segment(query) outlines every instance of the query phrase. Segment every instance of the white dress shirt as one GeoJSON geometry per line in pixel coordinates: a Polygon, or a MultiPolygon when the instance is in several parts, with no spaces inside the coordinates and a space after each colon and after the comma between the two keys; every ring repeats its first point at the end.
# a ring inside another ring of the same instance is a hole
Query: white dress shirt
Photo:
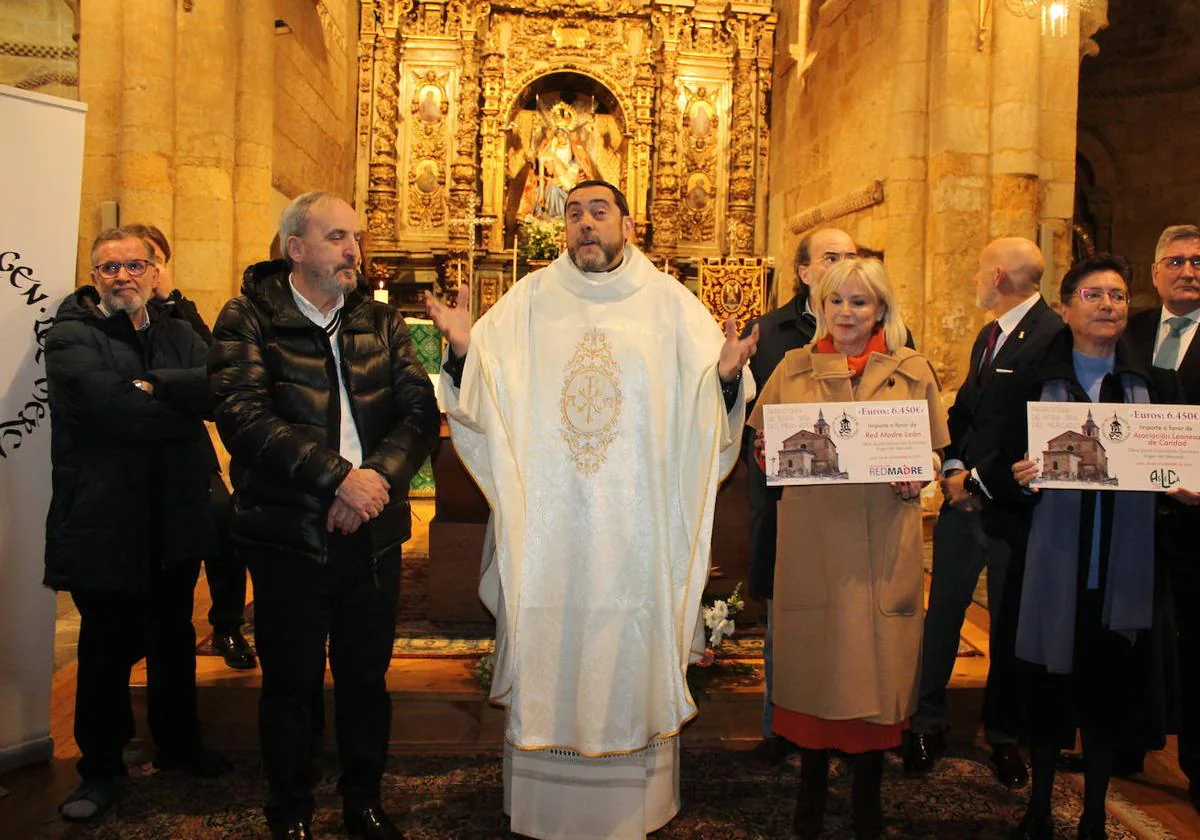
{"type": "Polygon", "coordinates": [[[340,431],[339,454],[357,468],[362,465],[363,455],[361,442],[351,409],[347,388],[343,377],[338,336],[340,329],[344,295],[339,295],[337,302],[328,314],[323,314],[298,291],[289,274],[289,284],[294,299],[301,313],[313,323],[325,330],[329,339],[338,379],[340,403],[340,431]]]}

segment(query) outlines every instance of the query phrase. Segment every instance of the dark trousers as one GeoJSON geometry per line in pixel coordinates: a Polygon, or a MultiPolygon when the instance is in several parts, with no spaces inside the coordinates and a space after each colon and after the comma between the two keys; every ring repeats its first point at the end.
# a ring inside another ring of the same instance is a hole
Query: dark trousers
{"type": "Polygon", "coordinates": [[[1200,789],[1200,611],[1200,517],[1193,511],[1179,511],[1173,509],[1161,516],[1158,533],[1160,558],[1166,565],[1170,580],[1175,625],[1177,630],[1180,695],[1178,748],[1180,769],[1189,779],[1193,790],[1200,789]]]}
{"type": "Polygon", "coordinates": [[[192,623],[193,595],[200,564],[194,560],[163,570],[157,561],[152,563],[149,592],[140,594],[74,589],[71,594],[81,619],[77,650],[78,664],[74,732],[81,754],[77,772],[85,779],[103,779],[125,774],[121,751],[135,734],[129,686],[132,666],[146,657],[148,720],[153,741],[160,756],[188,756],[199,747],[199,727],[196,714],[195,635],[192,623]]]}
{"type": "Polygon", "coordinates": [[[302,558],[248,550],[244,554],[255,588],[255,636],[262,669],[259,725],[261,746],[269,790],[266,814],[272,823],[311,817],[313,809],[314,757],[320,755],[326,646],[334,683],[336,738],[342,772],[339,787],[347,811],[378,804],[389,739],[392,705],[384,682],[391,659],[399,585],[400,551],[373,560],[365,530],[347,537],[329,536],[329,562],[323,565],[302,558]]]}
{"type": "Polygon", "coordinates": [[[989,743],[1016,743],[1016,736],[998,723],[991,709],[1003,701],[1010,672],[1007,662],[1012,660],[1012,650],[1001,650],[994,633],[1001,606],[1010,554],[1009,545],[984,533],[980,512],[964,512],[945,504],[934,527],[932,572],[929,602],[924,625],[919,704],[913,719],[913,732],[931,735],[947,728],[946,690],[958,653],[961,628],[983,569],[988,569],[988,593],[991,622],[990,646],[992,663],[985,692],[985,726],[989,743]]]}
{"type": "Polygon", "coordinates": [[[208,621],[216,634],[230,634],[242,627],[246,593],[246,568],[231,537],[232,499],[220,474],[213,473],[210,480],[211,490],[210,502],[214,521],[220,540],[221,551],[218,556],[205,560],[205,573],[211,599],[208,621]]]}

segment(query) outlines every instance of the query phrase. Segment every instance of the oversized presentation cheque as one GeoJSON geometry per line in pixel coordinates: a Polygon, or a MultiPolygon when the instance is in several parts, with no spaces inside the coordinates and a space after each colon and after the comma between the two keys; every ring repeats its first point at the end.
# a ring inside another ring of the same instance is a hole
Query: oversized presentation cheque
{"type": "Polygon", "coordinates": [[[1175,405],[1065,402],[1030,402],[1027,407],[1029,434],[1029,458],[1038,463],[1041,472],[1033,484],[1041,488],[1152,491],[1163,491],[1179,486],[1194,490],[1200,487],[1200,407],[1175,405]]]}
{"type": "Polygon", "coordinates": [[[771,486],[841,483],[878,483],[904,481],[929,481],[934,479],[927,402],[918,400],[764,405],[765,464],[767,484],[771,486]]]}

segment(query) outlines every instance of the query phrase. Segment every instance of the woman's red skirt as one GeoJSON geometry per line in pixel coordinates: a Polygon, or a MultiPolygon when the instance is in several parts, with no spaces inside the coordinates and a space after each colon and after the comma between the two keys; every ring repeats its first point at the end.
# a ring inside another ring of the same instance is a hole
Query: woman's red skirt
{"type": "Polygon", "coordinates": [[[773,732],[804,749],[823,750],[831,749],[853,754],[892,749],[900,745],[902,732],[908,723],[878,724],[859,719],[847,720],[829,720],[788,710],[775,705],[773,712],[773,732]]]}

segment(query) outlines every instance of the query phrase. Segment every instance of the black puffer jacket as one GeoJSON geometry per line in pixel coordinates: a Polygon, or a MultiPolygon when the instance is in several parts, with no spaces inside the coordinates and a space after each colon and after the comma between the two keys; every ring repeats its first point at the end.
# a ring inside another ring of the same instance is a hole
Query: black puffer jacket
{"type": "Polygon", "coordinates": [[[218,546],[208,504],[210,443],[202,421],[209,413],[210,403],[205,373],[205,345],[184,321],[152,317],[149,329],[139,335],[124,312],[107,317],[98,308],[99,297],[93,286],[84,286],[63,301],[45,341],[45,357],[51,413],[52,499],[47,519],[45,584],[56,589],[94,589],[131,592],[148,591],[150,562],[169,564],[215,555],[218,546]],[[132,386],[135,379],[153,382],[154,396],[132,386]]]}
{"type": "MultiPolygon", "coordinates": [[[[288,281],[288,266],[284,260],[251,265],[245,272],[241,295],[227,303],[218,317],[208,360],[218,431],[232,457],[231,476],[234,486],[233,536],[242,545],[326,561],[326,517],[335,492],[352,467],[339,453],[339,393],[333,354],[324,330],[308,320],[295,304],[288,281]]],[[[406,497],[411,478],[429,454],[438,436],[439,416],[430,379],[415,355],[409,331],[398,311],[353,292],[346,295],[338,337],[344,377],[364,456],[363,467],[377,469],[391,484],[391,502],[381,515],[366,525],[376,555],[408,539],[411,523],[406,497]]]]}

